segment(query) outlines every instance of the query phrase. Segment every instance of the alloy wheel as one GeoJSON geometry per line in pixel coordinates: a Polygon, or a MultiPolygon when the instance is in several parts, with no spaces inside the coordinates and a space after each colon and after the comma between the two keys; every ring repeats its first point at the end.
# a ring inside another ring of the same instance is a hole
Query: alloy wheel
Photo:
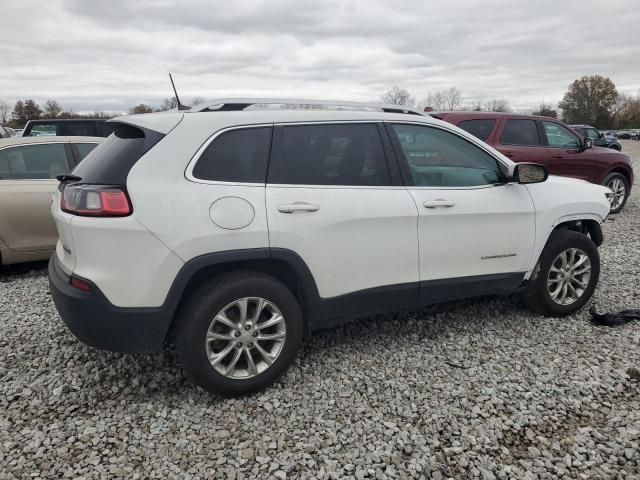
{"type": "Polygon", "coordinates": [[[285,320],[279,309],[272,303],[261,297],[246,297],[233,301],[218,312],[211,322],[207,331],[205,342],[206,353],[212,367],[223,376],[233,379],[245,379],[254,377],[262,373],[270,367],[279,355],[283,348],[286,336],[286,325],[285,320]]]}
{"type": "Polygon", "coordinates": [[[611,193],[607,195],[612,210],[618,209],[624,201],[626,193],[626,189],[623,181],[619,178],[614,178],[609,182],[608,182],[607,186],[611,191],[611,193]]]}
{"type": "Polygon", "coordinates": [[[583,250],[576,248],[570,248],[560,253],[551,265],[547,281],[547,286],[548,292],[551,298],[556,304],[563,305],[569,305],[575,302],[582,297],[589,284],[592,269],[591,262],[588,256],[583,250]]]}

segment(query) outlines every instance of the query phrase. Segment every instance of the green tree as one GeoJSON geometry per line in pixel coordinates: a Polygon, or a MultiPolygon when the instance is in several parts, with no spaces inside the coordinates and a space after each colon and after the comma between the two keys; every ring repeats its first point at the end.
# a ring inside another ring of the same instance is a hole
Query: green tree
{"type": "Polygon", "coordinates": [[[36,104],[34,100],[30,99],[23,101],[17,101],[15,105],[14,110],[12,115],[14,119],[16,124],[21,127],[29,120],[39,119],[42,115],[42,111],[38,105],[36,104]]]}
{"type": "Polygon", "coordinates": [[[614,106],[618,97],[618,93],[614,84],[609,78],[599,75],[584,76],[574,81],[570,86],[558,106],[563,111],[563,119],[568,123],[575,123],[590,124],[599,128],[605,128],[610,125],[614,106]]]}
{"type": "Polygon", "coordinates": [[[149,113],[153,112],[153,107],[150,106],[142,103],[138,105],[129,110],[129,113],[134,114],[142,114],[149,113]]]}
{"type": "Polygon", "coordinates": [[[63,111],[62,107],[58,103],[57,101],[49,99],[45,102],[44,107],[44,118],[57,118],[63,111]]]}

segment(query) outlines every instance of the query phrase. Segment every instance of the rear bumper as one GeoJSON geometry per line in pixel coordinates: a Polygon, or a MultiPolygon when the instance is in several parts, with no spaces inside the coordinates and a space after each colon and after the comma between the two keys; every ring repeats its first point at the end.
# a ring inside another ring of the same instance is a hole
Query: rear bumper
{"type": "Polygon", "coordinates": [[[92,292],[81,291],[69,284],[70,277],[61,269],[57,256],[53,255],[49,262],[49,281],[51,293],[56,307],[62,319],[72,333],[85,344],[95,348],[125,353],[153,352],[161,349],[170,323],[170,316],[164,308],[123,308],[112,305],[95,284],[86,280],[92,287],[92,292]]]}

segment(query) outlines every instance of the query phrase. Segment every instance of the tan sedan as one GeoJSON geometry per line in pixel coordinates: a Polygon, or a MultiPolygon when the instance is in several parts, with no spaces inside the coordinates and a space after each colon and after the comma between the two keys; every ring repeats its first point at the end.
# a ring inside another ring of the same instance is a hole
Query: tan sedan
{"type": "Polygon", "coordinates": [[[56,176],[68,173],[97,145],[105,138],[91,137],[52,137],[14,137],[7,139],[0,139],[0,264],[7,264],[47,259],[55,248],[57,237],[55,225],[50,212],[52,197],[58,184],[56,176]]]}

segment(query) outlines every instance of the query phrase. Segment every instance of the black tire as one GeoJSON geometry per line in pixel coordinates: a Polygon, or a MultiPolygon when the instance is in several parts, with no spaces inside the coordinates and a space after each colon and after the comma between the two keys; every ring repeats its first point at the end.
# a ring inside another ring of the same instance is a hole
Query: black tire
{"type": "Polygon", "coordinates": [[[557,317],[569,315],[574,313],[584,306],[587,301],[591,298],[598,282],[600,270],[600,257],[596,246],[587,235],[568,230],[557,230],[552,233],[527,284],[524,295],[525,301],[529,307],[536,312],[546,316],[553,316],[557,317]],[[560,305],[553,300],[547,286],[547,282],[552,264],[561,253],[569,248],[578,248],[586,254],[591,264],[591,275],[587,286],[581,296],[570,305],[560,305]]]}
{"type": "Polygon", "coordinates": [[[611,144],[609,147],[609,148],[617,151],[621,151],[621,147],[615,144],[611,144]]]}
{"type": "Polygon", "coordinates": [[[287,287],[272,277],[260,272],[245,271],[220,275],[203,284],[190,297],[178,313],[176,335],[176,349],[187,376],[198,385],[209,392],[229,396],[241,395],[261,390],[275,382],[288,368],[293,361],[302,342],[303,334],[302,314],[297,300],[287,287]],[[205,339],[212,320],[224,307],[237,300],[247,297],[260,297],[266,299],[278,308],[282,314],[286,328],[284,343],[277,357],[266,370],[252,377],[244,379],[229,378],[215,370],[210,363],[206,352],[205,339]]]}
{"type": "Polygon", "coordinates": [[[603,186],[608,186],[613,180],[618,179],[622,181],[624,185],[625,189],[625,194],[624,198],[620,204],[615,208],[611,208],[611,214],[616,214],[620,212],[624,207],[626,203],[630,193],[629,184],[628,179],[622,173],[613,172],[608,175],[603,182],[603,186]]]}

